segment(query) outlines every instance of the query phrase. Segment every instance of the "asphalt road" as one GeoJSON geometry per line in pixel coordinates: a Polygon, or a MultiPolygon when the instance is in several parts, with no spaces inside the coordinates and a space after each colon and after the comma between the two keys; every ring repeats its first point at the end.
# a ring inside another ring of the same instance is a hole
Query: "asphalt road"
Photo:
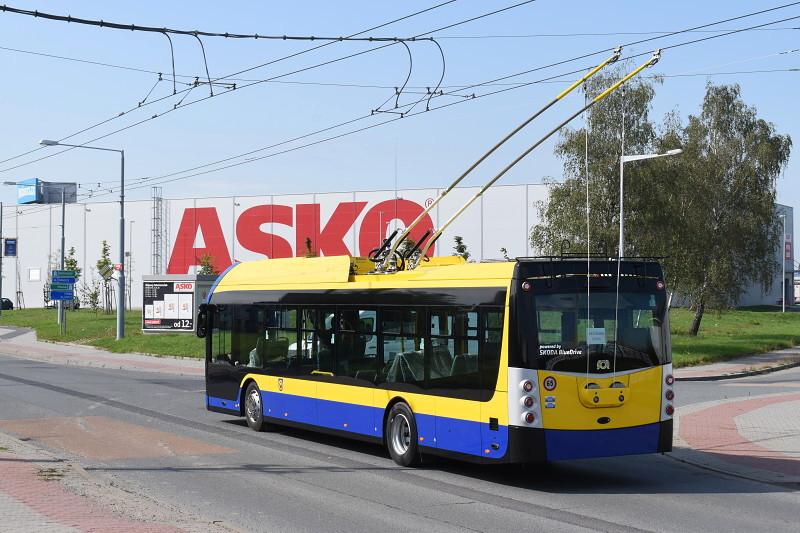
{"type": "MultiPolygon", "coordinates": [[[[537,467],[483,467],[436,459],[415,470],[398,468],[378,446],[288,429],[258,434],[249,430],[241,420],[205,411],[202,379],[39,363],[0,355],[0,424],[16,424],[38,442],[78,461],[87,471],[111,478],[120,486],[145,493],[167,505],[192,508],[197,514],[249,531],[571,531],[580,530],[631,531],[796,531],[800,496],[793,488],[754,482],[701,469],[662,455],[566,462],[537,467]],[[174,438],[164,449],[151,450],[153,430],[174,438]]],[[[747,379],[751,386],[730,387],[727,382],[678,383],[677,393],[682,405],[715,399],[786,391],[768,384],[787,380],[779,373],[747,379]]]]}

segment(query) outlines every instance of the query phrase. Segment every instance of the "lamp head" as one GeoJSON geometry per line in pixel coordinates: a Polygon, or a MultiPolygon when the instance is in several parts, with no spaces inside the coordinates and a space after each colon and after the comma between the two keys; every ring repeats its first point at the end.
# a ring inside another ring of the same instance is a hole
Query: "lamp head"
{"type": "Polygon", "coordinates": [[[40,140],[39,144],[43,146],[55,146],[59,145],[59,142],[55,140],[43,139],[41,140],[40,140]]]}
{"type": "Polygon", "coordinates": [[[673,150],[668,150],[666,153],[666,155],[670,156],[677,155],[681,154],[683,151],[682,149],[671,149],[673,150]]]}

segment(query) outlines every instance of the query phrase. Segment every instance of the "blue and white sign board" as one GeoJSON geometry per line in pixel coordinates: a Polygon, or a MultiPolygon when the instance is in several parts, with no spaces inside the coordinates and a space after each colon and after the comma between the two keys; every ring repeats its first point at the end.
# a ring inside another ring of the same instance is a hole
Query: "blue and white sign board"
{"type": "Polygon", "coordinates": [[[17,238],[7,238],[4,240],[4,244],[3,255],[6,257],[17,257],[17,238]]]}
{"type": "Polygon", "coordinates": [[[40,180],[35,178],[25,180],[18,183],[18,204],[24,204],[41,203],[42,199],[42,188],[40,185],[40,180]]]}
{"type": "Polygon", "coordinates": [[[50,296],[51,300],[57,301],[59,300],[66,301],[70,301],[75,300],[74,291],[70,290],[71,291],[51,291],[50,296]]]}

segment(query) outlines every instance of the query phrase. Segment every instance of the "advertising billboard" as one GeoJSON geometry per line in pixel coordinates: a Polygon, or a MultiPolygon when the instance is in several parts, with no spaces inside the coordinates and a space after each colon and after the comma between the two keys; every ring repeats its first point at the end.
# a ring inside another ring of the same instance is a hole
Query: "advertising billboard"
{"type": "Polygon", "coordinates": [[[194,297],[196,282],[192,281],[143,281],[143,298],[142,329],[158,331],[194,331],[194,313],[195,309],[194,297]]]}

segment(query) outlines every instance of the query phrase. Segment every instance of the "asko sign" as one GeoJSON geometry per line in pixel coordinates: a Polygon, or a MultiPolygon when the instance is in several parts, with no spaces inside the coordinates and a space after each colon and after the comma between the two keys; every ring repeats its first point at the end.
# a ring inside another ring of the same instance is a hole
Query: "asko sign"
{"type": "MultiPolygon", "coordinates": [[[[391,199],[379,202],[368,208],[367,201],[339,202],[327,220],[321,220],[321,205],[315,203],[290,206],[275,204],[255,205],[240,212],[235,222],[235,236],[237,245],[259,256],[271,258],[282,258],[306,255],[308,238],[313,253],[320,256],[343,255],[366,255],[380,244],[395,219],[402,225],[409,225],[424,209],[419,203],[405,199],[391,199]],[[285,231],[282,235],[264,230],[270,226],[281,226],[293,230],[293,242],[286,238],[285,231]],[[358,250],[351,250],[347,243],[356,224],[358,250]]],[[[200,264],[201,258],[206,255],[211,257],[216,271],[222,271],[232,264],[230,248],[216,207],[188,208],[183,211],[167,269],[167,274],[187,274],[192,267],[200,264]],[[202,235],[202,245],[198,245],[198,235],[202,235]]],[[[416,241],[434,225],[427,214],[411,233],[410,238],[416,241]]],[[[435,247],[431,247],[427,255],[433,255],[435,247]]]]}

